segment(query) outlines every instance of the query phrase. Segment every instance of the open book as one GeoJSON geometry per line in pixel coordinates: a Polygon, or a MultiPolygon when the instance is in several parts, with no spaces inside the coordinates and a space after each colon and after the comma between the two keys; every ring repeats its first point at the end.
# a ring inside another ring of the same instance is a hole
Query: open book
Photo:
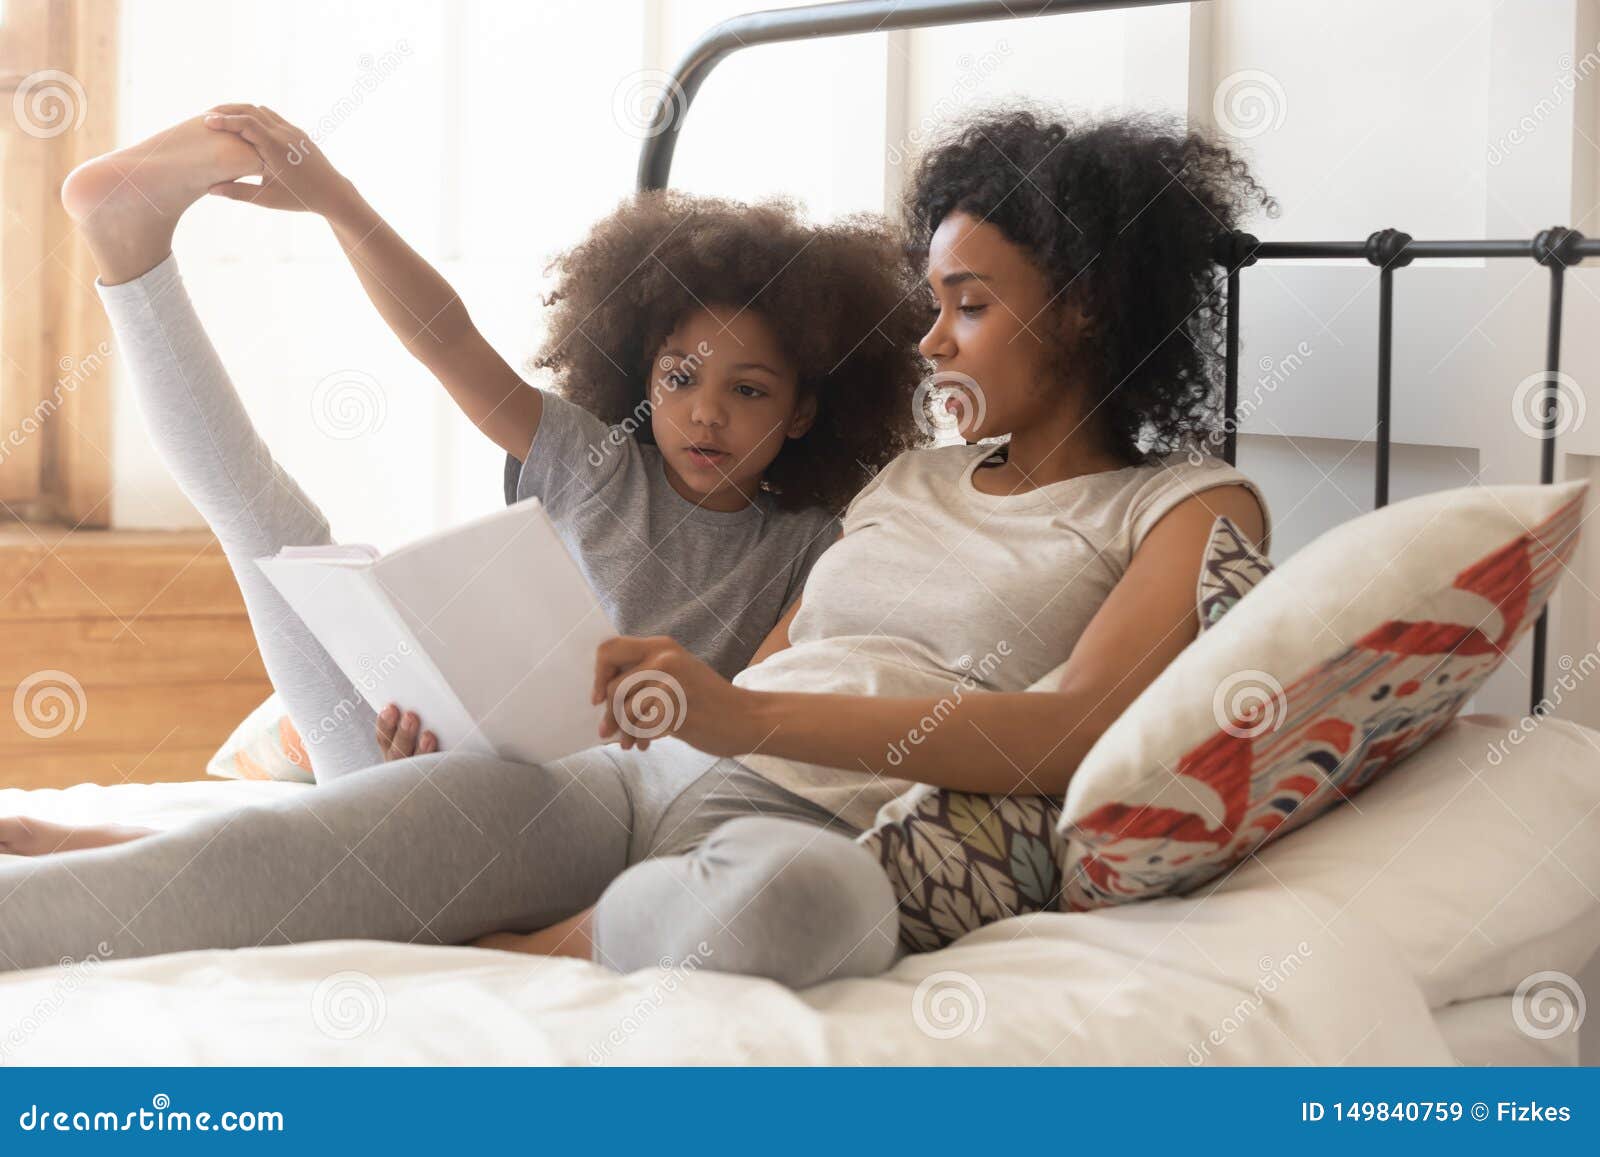
{"type": "MultiPolygon", "coordinates": [[[[590,704],[596,645],[617,633],[538,500],[529,499],[383,554],[365,545],[290,546],[256,562],[375,711],[392,702],[415,713],[445,751],[477,751],[525,762],[549,761],[598,744],[603,707],[590,704]]],[[[338,709],[331,705],[325,727],[333,727],[338,709]]]]}

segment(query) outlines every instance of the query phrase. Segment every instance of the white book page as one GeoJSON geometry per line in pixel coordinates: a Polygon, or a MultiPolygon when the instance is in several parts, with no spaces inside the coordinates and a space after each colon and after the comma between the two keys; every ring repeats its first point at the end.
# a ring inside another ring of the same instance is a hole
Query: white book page
{"type": "MultiPolygon", "coordinates": [[[[486,740],[478,734],[471,716],[394,608],[371,572],[370,563],[357,566],[347,560],[298,557],[257,559],[256,563],[302,619],[364,700],[379,712],[389,701],[416,712],[426,728],[435,732],[443,749],[492,751],[486,740]]],[[[317,735],[334,727],[355,704],[330,702],[322,719],[299,722],[308,729],[302,737],[313,754],[317,735]]]]}
{"type": "Polygon", "coordinates": [[[537,500],[528,500],[394,551],[374,564],[373,571],[397,611],[499,755],[524,762],[549,761],[598,744],[602,707],[589,704],[597,644],[616,632],[537,500]]]}

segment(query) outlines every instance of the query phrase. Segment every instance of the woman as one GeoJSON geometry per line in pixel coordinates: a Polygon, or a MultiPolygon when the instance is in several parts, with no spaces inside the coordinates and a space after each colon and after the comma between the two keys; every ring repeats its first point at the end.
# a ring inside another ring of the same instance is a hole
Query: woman
{"type": "MultiPolygon", "coordinates": [[[[87,953],[103,940],[113,956],[342,937],[482,943],[536,953],[582,956],[623,971],[695,957],[702,967],[773,978],[795,987],[884,970],[898,955],[893,892],[879,864],[853,840],[882,806],[916,781],[968,792],[1060,795],[1095,738],[1197,633],[1196,570],[1214,518],[1224,514],[1264,548],[1270,540],[1264,499],[1246,477],[1197,449],[1214,426],[1219,318],[1211,242],[1260,191],[1226,148],[1155,119],[1129,118],[1075,127],[1021,110],[978,119],[931,151],[918,167],[905,207],[938,314],[920,347],[945,382],[960,382],[959,430],[969,444],[911,451],[894,460],[850,503],[841,539],[817,561],[796,604],[731,682],[666,638],[612,638],[596,653],[593,698],[608,707],[598,738],[621,741],[539,767],[446,752],[414,756],[341,778],[279,805],[240,809],[129,843],[47,856],[0,871],[0,959],[22,968],[87,953]],[[980,664],[985,694],[950,696],[981,654],[1005,658],[980,664]],[[1054,692],[1023,690],[1066,660],[1054,692]],[[1004,446],[970,444],[1009,433],[1004,446]]],[[[143,239],[136,265],[164,254],[171,225],[131,207],[118,241],[89,235],[91,250],[143,239]]],[[[290,506],[276,489],[263,500],[264,518],[290,506]]]]}

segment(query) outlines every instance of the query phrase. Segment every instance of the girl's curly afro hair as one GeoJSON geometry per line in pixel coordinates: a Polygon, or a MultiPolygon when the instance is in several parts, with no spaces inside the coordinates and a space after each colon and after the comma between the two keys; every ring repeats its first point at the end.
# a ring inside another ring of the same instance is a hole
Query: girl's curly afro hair
{"type": "Polygon", "coordinates": [[[821,506],[837,514],[878,469],[920,440],[912,402],[924,369],[916,347],[930,317],[906,266],[902,246],[884,219],[861,214],[824,226],[809,225],[794,202],[776,199],[752,205],[669,190],[638,193],[597,224],[580,244],[557,257],[548,269],[556,275],[547,338],[530,366],[551,372],[559,392],[612,425],[632,416],[633,437],[652,443],[646,392],[660,345],[685,316],[707,305],[758,310],[797,369],[802,398],[808,390],[818,399],[817,417],[805,436],[787,441],[765,473],[763,486],[782,510],[821,506]]]}
{"type": "Polygon", "coordinates": [[[933,234],[946,217],[958,211],[994,225],[1046,275],[1052,296],[1070,296],[1090,319],[1087,333],[1059,355],[1072,380],[1087,383],[1087,405],[1099,420],[1108,447],[1134,462],[1207,442],[1220,424],[1222,355],[1225,349],[1224,271],[1215,262],[1217,237],[1236,228],[1246,209],[1257,203],[1271,216],[1279,209],[1229,147],[1165,114],[1131,114],[1076,124],[1020,104],[960,122],[921,156],[905,196],[903,212],[914,250],[925,256],[933,234]]]}

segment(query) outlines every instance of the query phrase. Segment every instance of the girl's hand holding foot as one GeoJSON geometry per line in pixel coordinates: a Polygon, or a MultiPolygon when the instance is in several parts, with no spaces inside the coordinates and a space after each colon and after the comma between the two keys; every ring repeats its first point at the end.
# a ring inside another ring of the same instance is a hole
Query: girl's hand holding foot
{"type": "Polygon", "coordinates": [[[333,165],[307,134],[265,106],[241,104],[218,105],[203,118],[207,128],[236,135],[255,148],[264,166],[260,184],[233,181],[214,184],[209,193],[276,209],[292,211],[308,211],[330,218],[356,199],[354,187],[333,165]]]}

